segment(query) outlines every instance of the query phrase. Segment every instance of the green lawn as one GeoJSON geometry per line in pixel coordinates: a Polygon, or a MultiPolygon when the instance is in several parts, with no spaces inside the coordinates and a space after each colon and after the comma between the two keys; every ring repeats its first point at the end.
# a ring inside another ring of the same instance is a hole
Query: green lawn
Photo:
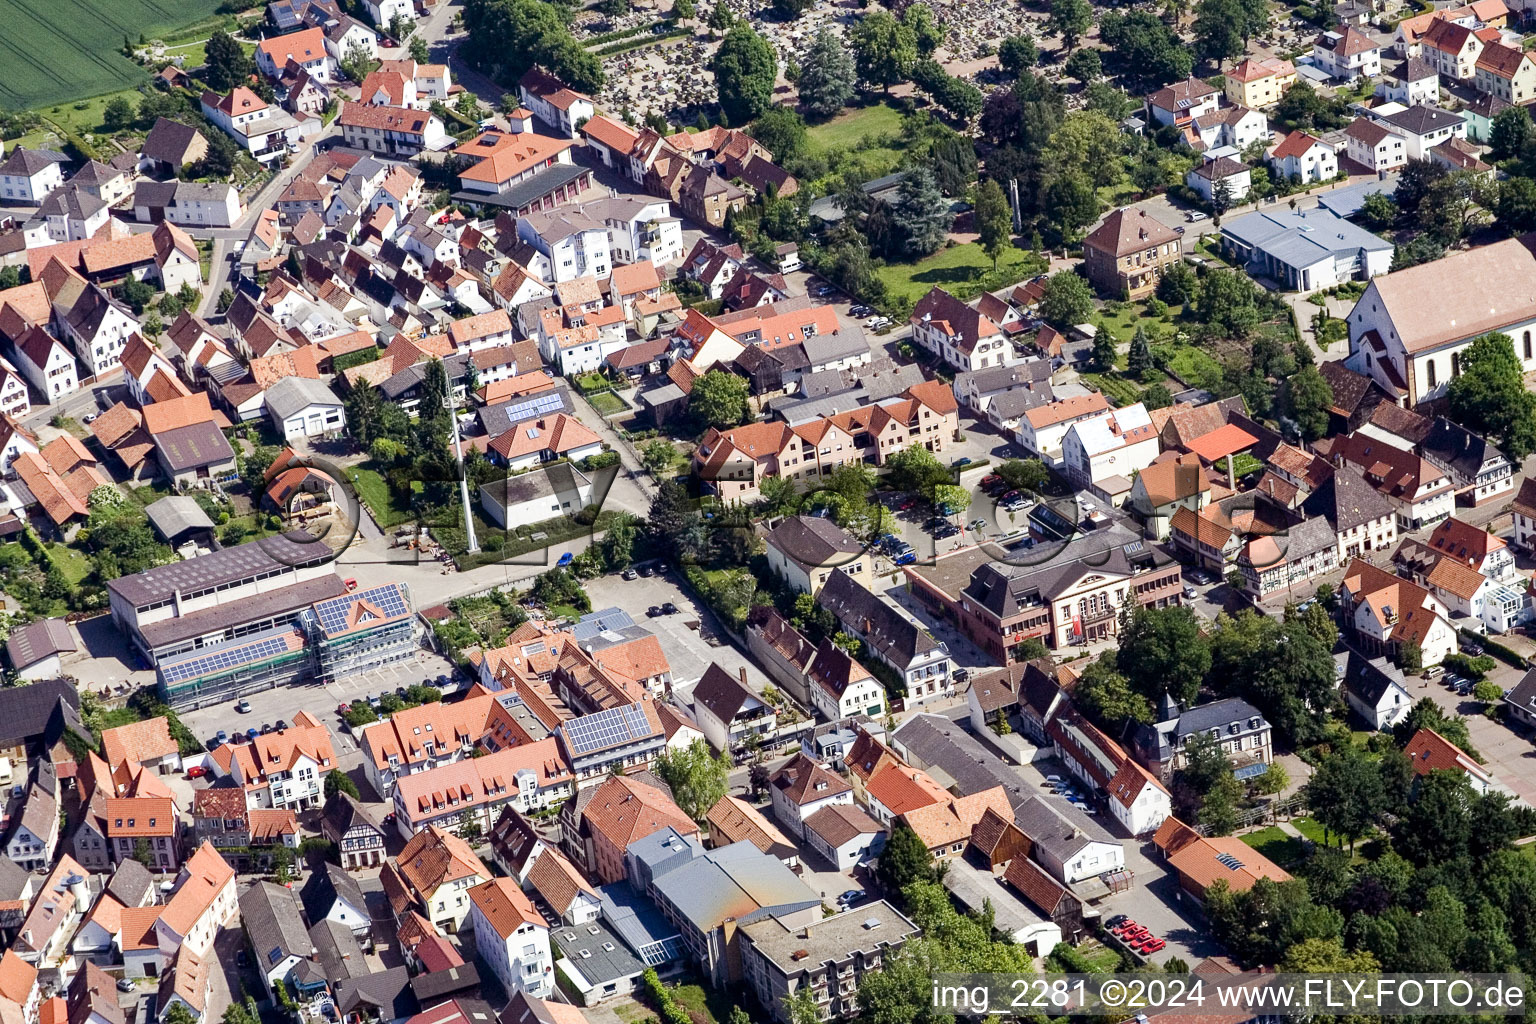
{"type": "Polygon", "coordinates": [[[360,498],[365,502],[381,528],[390,528],[408,520],[413,516],[410,507],[398,505],[382,474],[367,462],[351,469],[354,485],[360,498]]]}
{"type": "MultiPolygon", "coordinates": [[[[1319,845],[1329,845],[1325,828],[1317,821],[1308,817],[1302,817],[1294,820],[1290,823],[1306,837],[1319,845]]],[[[1337,845],[1338,840],[1335,836],[1333,845],[1337,845]]]]}
{"type": "Polygon", "coordinates": [[[1219,386],[1223,375],[1223,370],[1219,362],[1202,349],[1191,346],[1179,346],[1173,350],[1168,359],[1167,369],[1190,386],[1208,388],[1219,386]]]}
{"type": "Polygon", "coordinates": [[[169,33],[214,14],[220,0],[71,0],[13,0],[5,5],[7,28],[0,38],[0,107],[17,111],[51,103],[67,105],[80,98],[98,96],[127,88],[148,79],[147,71],[121,54],[124,39],[152,38],[169,33]]]}
{"type": "Polygon", "coordinates": [[[1043,270],[1043,260],[1036,254],[1015,248],[1008,251],[999,261],[997,270],[993,272],[991,261],[977,242],[946,248],[915,264],[889,264],[876,271],[892,298],[914,304],[936,284],[965,301],[982,292],[999,289],[1043,270]]]}
{"type": "Polygon", "coordinates": [[[611,392],[604,391],[586,396],[589,403],[596,411],[606,416],[624,412],[628,408],[623,401],[611,392]]]}
{"type": "Polygon", "coordinates": [[[733,1003],[728,994],[712,987],[707,990],[698,984],[680,984],[674,988],[672,994],[679,1004],[694,1014],[702,1014],[709,1021],[718,1023],[728,1020],[733,1003]]]}
{"type": "Polygon", "coordinates": [[[1300,861],[1303,852],[1300,841],[1276,826],[1271,826],[1241,837],[1245,843],[1276,864],[1282,867],[1287,867],[1300,861]]]}
{"type": "Polygon", "coordinates": [[[87,555],[83,552],[62,544],[55,544],[48,552],[72,587],[77,587],[93,571],[94,566],[87,555]]]}
{"type": "Polygon", "coordinates": [[[882,103],[845,111],[827,122],[811,126],[808,130],[808,152],[816,154],[836,149],[851,149],[866,138],[900,134],[902,117],[901,111],[882,103]]]}

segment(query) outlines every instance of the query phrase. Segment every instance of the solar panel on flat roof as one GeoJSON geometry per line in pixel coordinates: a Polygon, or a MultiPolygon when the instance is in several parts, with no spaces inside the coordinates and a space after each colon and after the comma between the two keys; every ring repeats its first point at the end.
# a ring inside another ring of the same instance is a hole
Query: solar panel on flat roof
{"type": "Polygon", "coordinates": [[[182,682],[226,669],[254,663],[289,651],[293,630],[285,630],[280,634],[257,638],[253,641],[202,652],[189,652],[184,661],[170,662],[163,659],[160,665],[160,673],[167,684],[182,682]]]}

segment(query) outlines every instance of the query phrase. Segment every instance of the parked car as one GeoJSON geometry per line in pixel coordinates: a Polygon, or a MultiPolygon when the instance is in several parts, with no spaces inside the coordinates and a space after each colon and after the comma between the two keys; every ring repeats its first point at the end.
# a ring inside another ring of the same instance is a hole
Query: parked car
{"type": "Polygon", "coordinates": [[[1166,941],[1161,938],[1153,937],[1143,941],[1137,948],[1144,955],[1150,954],[1160,951],[1166,947],[1166,941]]]}
{"type": "Polygon", "coordinates": [[[839,895],[837,900],[840,904],[849,905],[863,897],[865,894],[863,890],[847,890],[839,895]]]}
{"type": "Polygon", "coordinates": [[[1186,214],[1187,221],[1192,222],[1199,222],[1208,219],[1208,215],[1201,211],[1191,211],[1186,214]]]}
{"type": "Polygon", "coordinates": [[[1192,586],[1185,585],[1182,591],[1184,598],[1194,600],[1197,596],[1197,591],[1192,586]]]}
{"type": "Polygon", "coordinates": [[[243,714],[251,712],[251,706],[248,700],[242,699],[236,704],[236,711],[243,714]]]}
{"type": "Polygon", "coordinates": [[[220,728],[217,732],[214,738],[214,745],[217,746],[225,744],[228,740],[228,735],[226,731],[220,728]]]}
{"type": "Polygon", "coordinates": [[[1000,487],[1006,486],[1006,481],[1001,477],[995,474],[990,474],[983,477],[979,484],[982,489],[990,494],[1000,487]]]}
{"type": "Polygon", "coordinates": [[[200,765],[194,765],[188,769],[186,774],[189,779],[194,779],[204,777],[207,773],[207,769],[200,765]]]}
{"type": "Polygon", "coordinates": [[[574,554],[571,552],[565,552],[557,559],[556,567],[565,567],[571,565],[574,560],[574,554]]]}
{"type": "Polygon", "coordinates": [[[679,608],[673,602],[666,602],[661,607],[662,613],[665,615],[673,615],[679,613],[679,608]]]}
{"type": "Polygon", "coordinates": [[[650,606],[646,612],[647,617],[651,618],[660,617],[663,613],[660,606],[650,606]]]}
{"type": "Polygon", "coordinates": [[[622,574],[622,578],[626,581],[632,581],[638,578],[638,572],[632,568],[627,568],[622,574]]]}
{"type": "Polygon", "coordinates": [[[116,988],[122,992],[132,992],[136,989],[133,980],[126,978],[119,978],[116,982],[116,988]]]}
{"type": "Polygon", "coordinates": [[[962,467],[970,465],[973,461],[970,457],[964,456],[955,460],[952,465],[956,467],[962,467]]]}
{"type": "Polygon", "coordinates": [[[909,549],[897,555],[893,560],[895,564],[899,566],[913,564],[917,559],[916,553],[909,549]]]}
{"type": "Polygon", "coordinates": [[[974,531],[984,530],[988,524],[986,519],[982,518],[975,518],[968,524],[968,528],[974,531]]]}
{"type": "Polygon", "coordinates": [[[1124,914],[1118,914],[1109,918],[1105,923],[1106,928],[1112,929],[1116,926],[1129,920],[1128,916],[1124,914]]]}
{"type": "Polygon", "coordinates": [[[262,734],[259,730],[253,727],[246,730],[245,735],[248,741],[253,741],[257,736],[262,734]]]}

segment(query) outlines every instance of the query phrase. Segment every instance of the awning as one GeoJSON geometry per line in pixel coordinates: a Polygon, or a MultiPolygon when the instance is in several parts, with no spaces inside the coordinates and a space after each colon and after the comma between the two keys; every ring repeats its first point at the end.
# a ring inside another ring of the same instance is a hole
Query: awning
{"type": "Polygon", "coordinates": [[[1242,781],[1254,778],[1264,774],[1268,766],[1262,762],[1257,762],[1252,764],[1235,769],[1233,773],[1235,779],[1242,781]]]}

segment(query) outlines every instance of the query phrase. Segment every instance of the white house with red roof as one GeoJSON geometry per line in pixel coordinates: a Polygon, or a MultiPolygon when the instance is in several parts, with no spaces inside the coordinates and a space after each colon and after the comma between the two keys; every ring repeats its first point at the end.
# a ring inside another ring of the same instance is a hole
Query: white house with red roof
{"type": "Polygon", "coordinates": [[[288,34],[272,36],[258,44],[255,55],[257,67],[266,77],[278,79],[291,60],[319,82],[335,81],[338,63],[327,51],[325,34],[319,27],[312,27],[288,34]]]}
{"type": "Polygon", "coordinates": [[[1020,360],[1017,352],[1000,327],[977,310],[940,288],[936,286],[917,303],[910,318],[913,342],[958,369],[972,372],[988,366],[1004,366],[1020,360]]]}
{"type": "Polygon", "coordinates": [[[234,870],[210,843],[205,841],[184,864],[177,877],[175,890],[161,911],[153,926],[161,953],[171,957],[179,947],[185,946],[198,956],[207,956],[221,927],[231,922],[238,912],[234,870]]]}
{"type": "Polygon", "coordinates": [[[536,118],[559,132],[563,137],[575,139],[579,125],[591,119],[596,112],[592,99],[569,88],[557,78],[537,68],[532,68],[519,80],[518,87],[522,105],[530,110],[536,118]]]}
{"type": "Polygon", "coordinates": [[[1338,172],[1338,160],[1336,148],[1305,132],[1297,131],[1289,134],[1268,151],[1267,156],[1273,171],[1289,180],[1307,183],[1331,180],[1338,172]]]}
{"type": "Polygon", "coordinates": [[[1359,645],[1369,654],[1386,653],[1396,656],[1405,644],[1416,644],[1420,650],[1422,665],[1438,665],[1447,655],[1458,652],[1457,630],[1450,622],[1448,608],[1428,589],[1357,558],[1347,568],[1340,588],[1345,620],[1359,645]]]}
{"type": "Polygon", "coordinates": [[[540,999],[551,993],[554,985],[553,962],[550,949],[549,924],[512,879],[498,876],[469,890],[469,920],[473,926],[476,949],[509,994],[523,991],[540,999]]]}
{"type": "Polygon", "coordinates": [[[1139,402],[1073,423],[1064,434],[1062,442],[1063,462],[1067,472],[1080,488],[1091,489],[1118,506],[1131,493],[1133,476],[1150,466],[1161,452],[1157,431],[1144,405],[1139,402]]]}
{"type": "Polygon", "coordinates": [[[299,711],[288,728],[257,737],[248,744],[224,744],[217,748],[211,758],[216,774],[230,777],[245,789],[248,806],[254,808],[317,808],[324,802],[323,777],[336,768],[336,758],[327,729],[306,711],[299,711]]]}

